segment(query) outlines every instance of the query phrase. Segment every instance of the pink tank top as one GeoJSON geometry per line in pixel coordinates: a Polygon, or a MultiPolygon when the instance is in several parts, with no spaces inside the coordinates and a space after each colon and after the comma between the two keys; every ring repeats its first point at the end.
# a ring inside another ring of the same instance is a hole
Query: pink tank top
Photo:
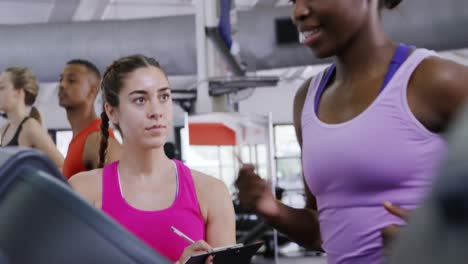
{"type": "Polygon", "coordinates": [[[141,210],[133,207],[126,201],[122,195],[118,171],[118,162],[111,163],[103,168],[103,181],[102,210],[108,214],[132,233],[144,241],[162,255],[173,261],[177,261],[189,243],[185,240],[173,233],[170,228],[172,225],[194,240],[205,240],[205,223],[201,213],[191,172],[181,161],[173,160],[177,170],[177,188],[175,200],[171,206],[165,209],[157,211],[151,211],[141,210]]]}

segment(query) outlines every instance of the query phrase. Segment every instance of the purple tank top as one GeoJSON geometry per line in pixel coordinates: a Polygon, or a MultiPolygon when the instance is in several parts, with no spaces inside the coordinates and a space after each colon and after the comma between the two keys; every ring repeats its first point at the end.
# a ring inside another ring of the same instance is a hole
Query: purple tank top
{"type": "MultiPolygon", "coordinates": [[[[431,186],[434,175],[447,150],[446,142],[440,135],[430,132],[416,119],[409,108],[407,98],[407,85],[414,70],[425,58],[437,55],[433,52],[423,49],[416,49],[408,58],[395,66],[390,65],[386,83],[380,93],[367,109],[351,120],[337,124],[328,124],[321,121],[316,114],[316,107],[329,77],[332,70],[321,73],[312,80],[307,95],[302,114],[303,160],[304,174],[307,186],[317,199],[319,218],[323,247],[326,252],[329,264],[384,264],[383,247],[380,231],[386,226],[393,224],[404,224],[401,220],[387,212],[382,204],[385,200],[408,209],[413,209],[419,205],[431,186]]],[[[397,62],[399,56],[395,56],[397,62]]]]}
{"type": "Polygon", "coordinates": [[[194,240],[205,240],[205,223],[201,213],[190,169],[181,162],[173,159],[177,169],[177,193],[174,201],[172,205],[165,209],[157,211],[148,211],[137,209],[128,204],[122,195],[118,173],[118,161],[108,165],[103,168],[103,183],[102,210],[113,218],[128,230],[164,256],[173,261],[177,261],[189,243],[185,240],[173,233],[170,228],[172,225],[194,240]]]}

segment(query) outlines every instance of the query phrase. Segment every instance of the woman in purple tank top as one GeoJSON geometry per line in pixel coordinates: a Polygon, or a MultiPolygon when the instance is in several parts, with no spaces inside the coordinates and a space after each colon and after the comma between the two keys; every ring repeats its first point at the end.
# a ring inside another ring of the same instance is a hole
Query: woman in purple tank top
{"type": "Polygon", "coordinates": [[[237,183],[241,203],[265,218],[271,225],[305,247],[325,251],[329,264],[373,264],[384,263],[384,240],[393,236],[398,227],[403,224],[409,210],[416,208],[422,201],[431,185],[433,176],[446,151],[446,143],[441,135],[468,96],[468,68],[453,62],[439,58],[434,52],[392,42],[384,31],[381,20],[382,8],[393,9],[403,0],[297,0],[293,2],[293,20],[300,33],[301,41],[319,58],[334,57],[334,64],[325,71],[307,81],[298,91],[294,100],[294,121],[297,137],[302,149],[302,157],[307,203],[304,209],[291,208],[274,199],[267,185],[254,171],[251,165],[241,169],[237,183]]]}
{"type": "MultiPolygon", "coordinates": [[[[165,154],[163,147],[172,128],[172,112],[173,106],[168,78],[156,60],[140,55],[134,55],[119,59],[109,66],[103,76],[101,87],[105,112],[101,114],[102,122],[101,129],[102,135],[100,149],[100,168],[105,164],[109,121],[113,123],[123,135],[121,160],[107,165],[103,168],[77,174],[70,179],[71,186],[85,198],[104,211],[128,230],[168,259],[182,263],[192,254],[208,251],[212,248],[235,244],[235,217],[231,197],[224,183],[212,177],[191,170],[179,161],[169,159],[165,154]],[[173,232],[170,227],[175,227],[196,242],[191,244],[173,232]]],[[[208,257],[207,263],[213,261],[208,257]]]]}

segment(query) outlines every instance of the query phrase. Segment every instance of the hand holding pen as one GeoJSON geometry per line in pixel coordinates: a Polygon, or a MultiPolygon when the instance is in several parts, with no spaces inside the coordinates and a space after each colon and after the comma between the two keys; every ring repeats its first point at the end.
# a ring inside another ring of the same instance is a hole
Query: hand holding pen
{"type": "Polygon", "coordinates": [[[191,244],[193,244],[196,242],[182,232],[173,226],[171,226],[171,231],[172,231],[177,235],[184,239],[191,244]]]}
{"type": "MultiPolygon", "coordinates": [[[[177,235],[184,239],[190,243],[190,246],[186,247],[178,261],[174,264],[184,264],[190,257],[190,256],[202,253],[204,253],[212,251],[212,247],[207,243],[203,240],[195,241],[176,228],[172,226],[171,225],[171,230],[177,235]]],[[[213,262],[213,258],[214,257],[210,256],[206,259],[205,264],[212,264],[213,262]]]]}

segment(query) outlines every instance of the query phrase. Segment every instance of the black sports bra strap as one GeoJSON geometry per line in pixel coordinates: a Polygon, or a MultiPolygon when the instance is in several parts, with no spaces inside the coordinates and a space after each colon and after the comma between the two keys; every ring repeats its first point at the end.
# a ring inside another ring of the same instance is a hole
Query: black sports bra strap
{"type": "MultiPolygon", "coordinates": [[[[18,143],[19,138],[18,138],[20,133],[22,129],[23,124],[31,117],[28,116],[24,118],[19,125],[17,130],[16,131],[14,135],[8,144],[3,146],[15,146],[19,145],[19,141],[18,143]]],[[[9,123],[3,132],[2,137],[2,141],[1,143],[3,144],[4,137],[8,128],[9,128],[10,124],[9,123]]]]}

